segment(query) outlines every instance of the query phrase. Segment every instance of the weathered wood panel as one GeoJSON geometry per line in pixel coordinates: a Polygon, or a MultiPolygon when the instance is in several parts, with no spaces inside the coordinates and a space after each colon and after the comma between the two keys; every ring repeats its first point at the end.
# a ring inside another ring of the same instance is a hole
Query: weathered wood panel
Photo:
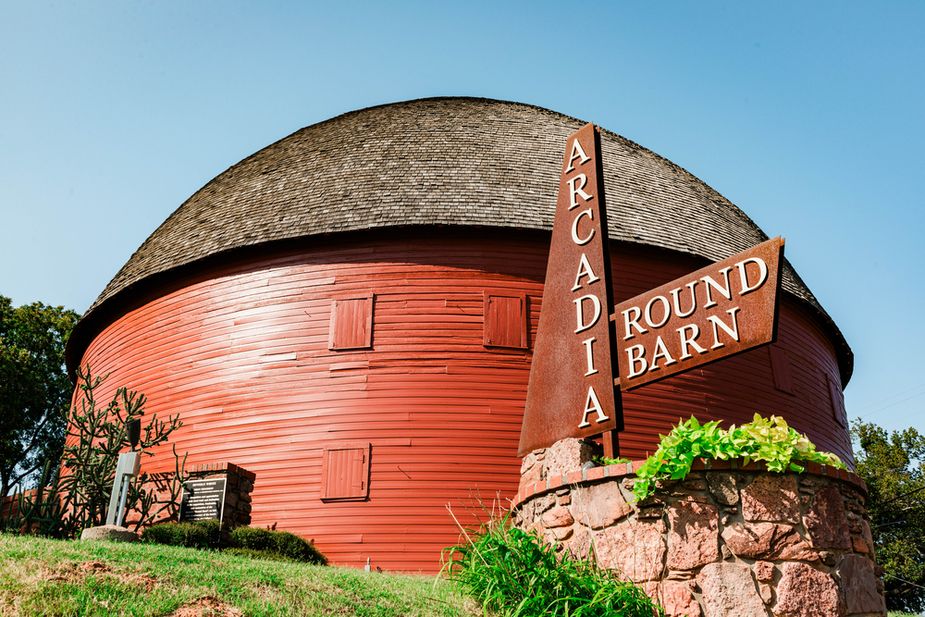
{"type": "MultiPolygon", "coordinates": [[[[449,503],[463,523],[475,524],[478,502],[512,496],[519,480],[518,440],[531,356],[530,350],[485,346],[483,321],[486,292],[526,297],[529,344],[536,339],[548,240],[534,234],[506,236],[392,233],[388,238],[307,243],[304,249],[265,254],[198,272],[194,278],[173,280],[159,297],[139,302],[95,337],[82,358],[98,373],[111,373],[104,396],[121,384],[142,391],[149,397],[148,414],[179,414],[185,423],[173,440],[180,452],[189,451],[189,464],[230,461],[256,473],[253,524],[274,524],[312,539],[336,563],[360,566],[369,558],[382,569],[436,570],[441,549],[459,538],[445,507],[449,503]],[[323,448],[351,442],[372,443],[368,502],[321,502],[323,448]],[[332,299],[366,296],[376,294],[371,349],[329,350],[332,299]]],[[[810,311],[788,296],[782,306],[779,343],[791,363],[792,395],[775,388],[768,351],[761,349],[625,394],[627,432],[621,438],[625,456],[640,457],[652,450],[658,434],[690,414],[742,423],[755,412],[782,414],[823,448],[850,458],[848,435],[833,419],[828,380],[839,380],[834,350],[810,311]]],[[[702,265],[702,260],[640,247],[614,245],[614,272],[617,302],[702,265]]],[[[143,464],[148,471],[168,470],[171,465],[166,448],[143,464]]]]}

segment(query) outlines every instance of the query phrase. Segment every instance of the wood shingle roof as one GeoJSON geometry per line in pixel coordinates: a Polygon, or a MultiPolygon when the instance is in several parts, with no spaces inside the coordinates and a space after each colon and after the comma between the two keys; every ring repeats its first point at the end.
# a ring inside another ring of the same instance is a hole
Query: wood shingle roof
{"type": "MultiPolygon", "coordinates": [[[[83,320],[143,280],[221,253],[253,245],[308,236],[377,228],[440,225],[551,230],[561,159],[566,136],[581,126],[583,121],[525,104],[473,98],[436,98],[403,102],[351,112],[302,129],[270,145],[224,171],[184,202],[136,251],[91,306],[83,320]]],[[[618,135],[604,130],[601,139],[611,239],[649,245],[720,260],[768,238],[760,228],[734,204],[679,166],[618,135]]],[[[843,382],[847,382],[852,366],[851,351],[838,329],[796,272],[787,264],[782,288],[804,301],[823,318],[839,354],[843,382]]]]}

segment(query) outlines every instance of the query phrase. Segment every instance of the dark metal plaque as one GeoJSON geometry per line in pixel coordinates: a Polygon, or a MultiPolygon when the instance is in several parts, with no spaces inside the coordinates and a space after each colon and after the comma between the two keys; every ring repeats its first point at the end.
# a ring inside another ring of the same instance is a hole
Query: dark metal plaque
{"type": "Polygon", "coordinates": [[[625,391],[774,341],[776,334],[780,273],[784,242],[782,238],[775,238],[729,258],[696,271],[619,304],[611,317],[615,321],[620,389],[625,391]]]}
{"type": "Polygon", "coordinates": [[[223,513],[223,507],[225,499],[226,478],[190,480],[184,482],[179,521],[198,521],[212,519],[221,520],[223,513]]]}
{"type": "Polygon", "coordinates": [[[540,318],[533,357],[519,449],[520,457],[535,449],[546,447],[566,437],[585,437],[616,429],[622,430],[622,410],[615,399],[612,360],[612,332],[608,318],[612,300],[605,202],[598,130],[590,123],[568,137],[556,208],[540,318]]]}

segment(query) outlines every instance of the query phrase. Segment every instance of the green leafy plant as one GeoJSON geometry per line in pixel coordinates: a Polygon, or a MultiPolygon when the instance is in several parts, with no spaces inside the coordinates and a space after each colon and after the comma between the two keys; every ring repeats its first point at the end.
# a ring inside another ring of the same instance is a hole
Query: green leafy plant
{"type": "Polygon", "coordinates": [[[693,416],[688,420],[680,423],[667,435],[661,437],[658,449],[643,464],[637,472],[637,478],[633,490],[637,500],[644,500],[653,493],[656,482],[663,480],[680,480],[687,476],[695,459],[743,459],[746,464],[753,461],[763,462],[769,471],[782,473],[788,470],[800,473],[805,469],[797,462],[815,462],[844,469],[845,465],[832,453],[817,451],[815,445],[804,435],[787,425],[786,421],[776,415],[766,419],[756,413],[752,422],[738,426],[733,425],[727,430],[721,428],[718,421],[701,423],[693,416]]]}
{"type": "Polygon", "coordinates": [[[625,457],[607,458],[609,457],[603,457],[592,459],[596,462],[598,462],[602,465],[611,465],[631,463],[631,460],[625,457]]]}
{"type": "Polygon", "coordinates": [[[556,554],[556,549],[535,535],[512,526],[508,516],[490,521],[479,533],[471,534],[464,531],[467,542],[444,550],[444,573],[468,590],[482,605],[485,610],[509,617],[551,616],[591,617],[620,615],[626,617],[651,617],[665,614],[641,589],[630,582],[618,579],[615,573],[600,568],[591,560],[576,560],[556,554]]]}
{"type": "MultiPolygon", "coordinates": [[[[60,460],[46,465],[36,490],[17,492],[15,513],[9,512],[4,526],[9,529],[61,538],[74,537],[87,527],[101,525],[105,521],[119,454],[131,448],[125,425],[130,420],[143,418],[146,398],[143,394],[119,387],[105,406],[98,403],[97,393],[106,378],[92,375],[89,367],[77,367],[77,385],[79,396],[63,416],[67,437],[60,460]]],[[[125,526],[136,531],[158,521],[175,519],[178,511],[182,484],[185,478],[185,456],[181,458],[173,448],[174,472],[142,473],[133,479],[127,489],[125,526]]],[[[182,425],[177,415],[161,421],[155,413],[143,422],[138,450],[142,456],[152,456],[152,448],[166,443],[173,431],[182,425]]]]}
{"type": "Polygon", "coordinates": [[[12,496],[8,501],[8,509],[0,513],[0,531],[7,531],[57,537],[63,535],[68,517],[60,498],[58,470],[52,467],[52,461],[47,461],[44,467],[36,488],[27,492],[20,492],[12,496]]]}
{"type": "Polygon", "coordinates": [[[267,559],[295,561],[316,564],[327,564],[326,557],[310,542],[289,532],[244,526],[235,528],[227,533],[223,533],[218,519],[194,522],[170,522],[153,525],[145,529],[142,534],[142,540],[146,542],[191,548],[223,550],[243,556],[254,556],[267,559]]]}
{"type": "Polygon", "coordinates": [[[233,548],[254,552],[263,553],[269,556],[280,556],[297,561],[319,564],[325,564],[327,561],[323,554],[310,542],[292,533],[259,528],[242,526],[231,530],[229,537],[229,545],[233,548]]]}
{"type": "Polygon", "coordinates": [[[202,549],[220,549],[223,545],[221,526],[218,520],[212,520],[189,522],[169,522],[153,525],[144,529],[141,537],[143,542],[202,549]]]}
{"type": "MultiPolygon", "coordinates": [[[[66,416],[67,438],[61,462],[62,471],[59,488],[68,517],[66,521],[67,535],[76,535],[83,528],[104,524],[119,454],[131,448],[125,425],[130,420],[143,418],[146,398],[143,394],[119,387],[105,406],[99,404],[96,393],[107,377],[94,376],[88,366],[77,368],[77,384],[80,397],[71,407],[66,416]]],[[[181,458],[173,449],[175,468],[173,473],[141,474],[132,480],[127,492],[125,526],[136,531],[159,520],[175,519],[178,512],[182,483],[185,478],[185,456],[181,458]]],[[[163,420],[155,414],[143,419],[138,450],[142,456],[152,456],[151,449],[167,442],[171,434],[182,425],[178,415],[163,420]]]]}

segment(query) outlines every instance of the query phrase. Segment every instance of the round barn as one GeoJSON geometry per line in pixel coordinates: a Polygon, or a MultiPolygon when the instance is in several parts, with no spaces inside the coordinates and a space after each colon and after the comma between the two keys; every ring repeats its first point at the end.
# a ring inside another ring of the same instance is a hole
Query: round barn
{"type": "MultiPolygon", "coordinates": [[[[147,414],[178,414],[184,423],[171,440],[192,465],[231,462],[257,475],[251,499],[253,525],[273,525],[309,537],[334,563],[431,572],[439,567],[440,550],[459,538],[446,504],[464,525],[474,522],[479,504],[514,495],[519,479],[518,442],[543,286],[564,141],[583,121],[525,104],[467,98],[440,98],[397,103],[348,113],[297,131],[227,169],[184,202],[134,253],[81,319],[68,345],[69,368],[89,364],[96,373],[109,373],[104,398],[123,385],[148,395],[147,414]]],[[[852,460],[842,392],[852,370],[852,354],[840,331],[790,265],[785,266],[777,343],[625,393],[622,455],[642,458],[681,416],[747,422],[756,411],[780,414],[824,449],[852,460]]],[[[768,237],[736,206],[682,168],[619,135],[602,130],[602,155],[608,206],[615,301],[621,301],[763,241],[768,237]]],[[[172,470],[171,454],[166,448],[144,462],[146,472],[172,470]]]]}

